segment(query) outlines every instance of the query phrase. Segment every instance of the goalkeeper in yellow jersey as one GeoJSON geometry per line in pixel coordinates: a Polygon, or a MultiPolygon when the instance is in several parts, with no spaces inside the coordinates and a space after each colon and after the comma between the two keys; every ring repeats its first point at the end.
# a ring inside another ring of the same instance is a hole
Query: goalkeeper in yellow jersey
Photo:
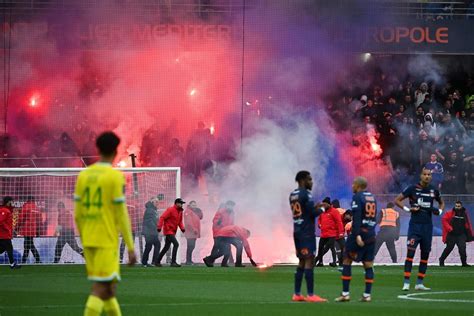
{"type": "Polygon", "coordinates": [[[129,265],[135,264],[136,259],[129,218],[125,201],[125,178],[121,172],[112,168],[112,163],[117,154],[117,150],[120,140],[113,132],[106,132],[97,137],[96,144],[101,157],[100,161],[90,166],[79,174],[74,192],[75,208],[75,219],[84,249],[84,254],[88,279],[93,281],[92,291],[87,301],[84,313],[85,316],[100,315],[103,311],[110,315],[121,315],[120,307],[115,296],[116,290],[116,282],[120,280],[119,256],[118,252],[119,240],[119,234],[121,233],[128,249],[129,265]]]}

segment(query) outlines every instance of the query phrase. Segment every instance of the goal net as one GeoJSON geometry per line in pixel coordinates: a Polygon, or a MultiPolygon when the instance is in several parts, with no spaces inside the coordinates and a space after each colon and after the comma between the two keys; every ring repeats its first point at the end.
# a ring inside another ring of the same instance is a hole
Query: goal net
{"type": "MultiPolygon", "coordinates": [[[[75,183],[78,175],[82,168],[0,168],[0,202],[6,196],[11,196],[14,200],[13,220],[14,224],[14,235],[13,239],[14,253],[16,262],[33,263],[37,262],[46,263],[84,263],[81,253],[82,248],[73,217],[74,209],[73,196],[75,183]],[[32,243],[37,250],[33,250],[32,243]]],[[[129,213],[138,257],[142,252],[141,228],[146,202],[153,198],[157,198],[159,202],[159,213],[171,205],[180,194],[180,168],[167,167],[165,168],[117,168],[124,173],[126,180],[126,201],[129,213]]],[[[0,255],[0,264],[9,262],[6,253],[0,255]]],[[[127,252],[122,244],[119,251],[124,254],[123,260],[127,261],[127,252]]]]}

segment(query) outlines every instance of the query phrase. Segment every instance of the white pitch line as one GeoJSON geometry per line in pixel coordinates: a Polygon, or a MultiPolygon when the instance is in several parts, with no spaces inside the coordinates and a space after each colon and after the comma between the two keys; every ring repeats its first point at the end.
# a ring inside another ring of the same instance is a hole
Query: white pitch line
{"type": "Polygon", "coordinates": [[[419,296],[433,295],[442,294],[455,294],[470,293],[474,293],[474,290],[467,290],[465,291],[453,291],[433,292],[429,292],[413,293],[405,295],[399,295],[398,297],[399,299],[412,300],[418,301],[435,302],[447,302],[468,303],[474,303],[474,298],[473,300],[453,299],[441,299],[423,298],[416,297],[419,296]]]}

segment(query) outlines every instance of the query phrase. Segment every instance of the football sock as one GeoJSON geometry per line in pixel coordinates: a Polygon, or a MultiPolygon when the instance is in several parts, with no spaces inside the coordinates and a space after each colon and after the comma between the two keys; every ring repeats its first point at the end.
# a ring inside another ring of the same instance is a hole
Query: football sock
{"type": "Polygon", "coordinates": [[[118,302],[116,298],[116,297],[111,298],[111,299],[104,301],[104,310],[108,316],[121,316],[121,310],[118,302]]]}
{"type": "Polygon", "coordinates": [[[418,277],[417,280],[417,284],[423,284],[423,282],[427,269],[429,254],[429,252],[421,252],[420,260],[418,277]]]}
{"type": "Polygon", "coordinates": [[[311,296],[312,295],[314,294],[314,274],[313,269],[305,269],[304,271],[307,288],[307,295],[311,296]]]}
{"type": "Polygon", "coordinates": [[[84,316],[100,316],[104,307],[104,302],[98,297],[93,295],[89,295],[84,312],[84,316]]]}
{"type": "Polygon", "coordinates": [[[415,255],[415,250],[409,248],[407,254],[404,267],[404,283],[409,283],[410,278],[411,274],[413,259],[415,255]]]}
{"type": "Polygon", "coordinates": [[[343,293],[349,293],[349,287],[351,279],[351,265],[343,265],[342,276],[341,276],[343,287],[343,293]]]}
{"type": "Polygon", "coordinates": [[[372,267],[370,268],[365,269],[365,294],[366,294],[370,295],[371,293],[372,286],[374,279],[374,271],[372,267]]]}
{"type": "Polygon", "coordinates": [[[299,295],[300,293],[301,295],[301,287],[303,278],[304,270],[303,268],[297,267],[295,274],[295,291],[294,293],[299,295]]]}

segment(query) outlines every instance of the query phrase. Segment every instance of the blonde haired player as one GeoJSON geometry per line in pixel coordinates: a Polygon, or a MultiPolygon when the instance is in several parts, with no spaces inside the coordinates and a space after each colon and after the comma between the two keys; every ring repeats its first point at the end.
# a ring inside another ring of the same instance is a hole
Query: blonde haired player
{"type": "Polygon", "coordinates": [[[75,204],[75,219],[84,249],[84,254],[88,279],[93,281],[92,290],[88,298],[84,312],[85,316],[101,315],[103,310],[109,315],[121,315],[120,307],[116,298],[116,282],[120,280],[120,274],[118,248],[120,232],[125,242],[128,250],[129,260],[129,265],[133,265],[136,261],[129,217],[126,206],[124,193],[125,189],[125,179],[122,173],[112,168],[112,163],[117,154],[117,150],[120,140],[113,132],[105,132],[96,139],[96,145],[101,157],[100,161],[80,172],[76,184],[74,196],[75,204]]]}

